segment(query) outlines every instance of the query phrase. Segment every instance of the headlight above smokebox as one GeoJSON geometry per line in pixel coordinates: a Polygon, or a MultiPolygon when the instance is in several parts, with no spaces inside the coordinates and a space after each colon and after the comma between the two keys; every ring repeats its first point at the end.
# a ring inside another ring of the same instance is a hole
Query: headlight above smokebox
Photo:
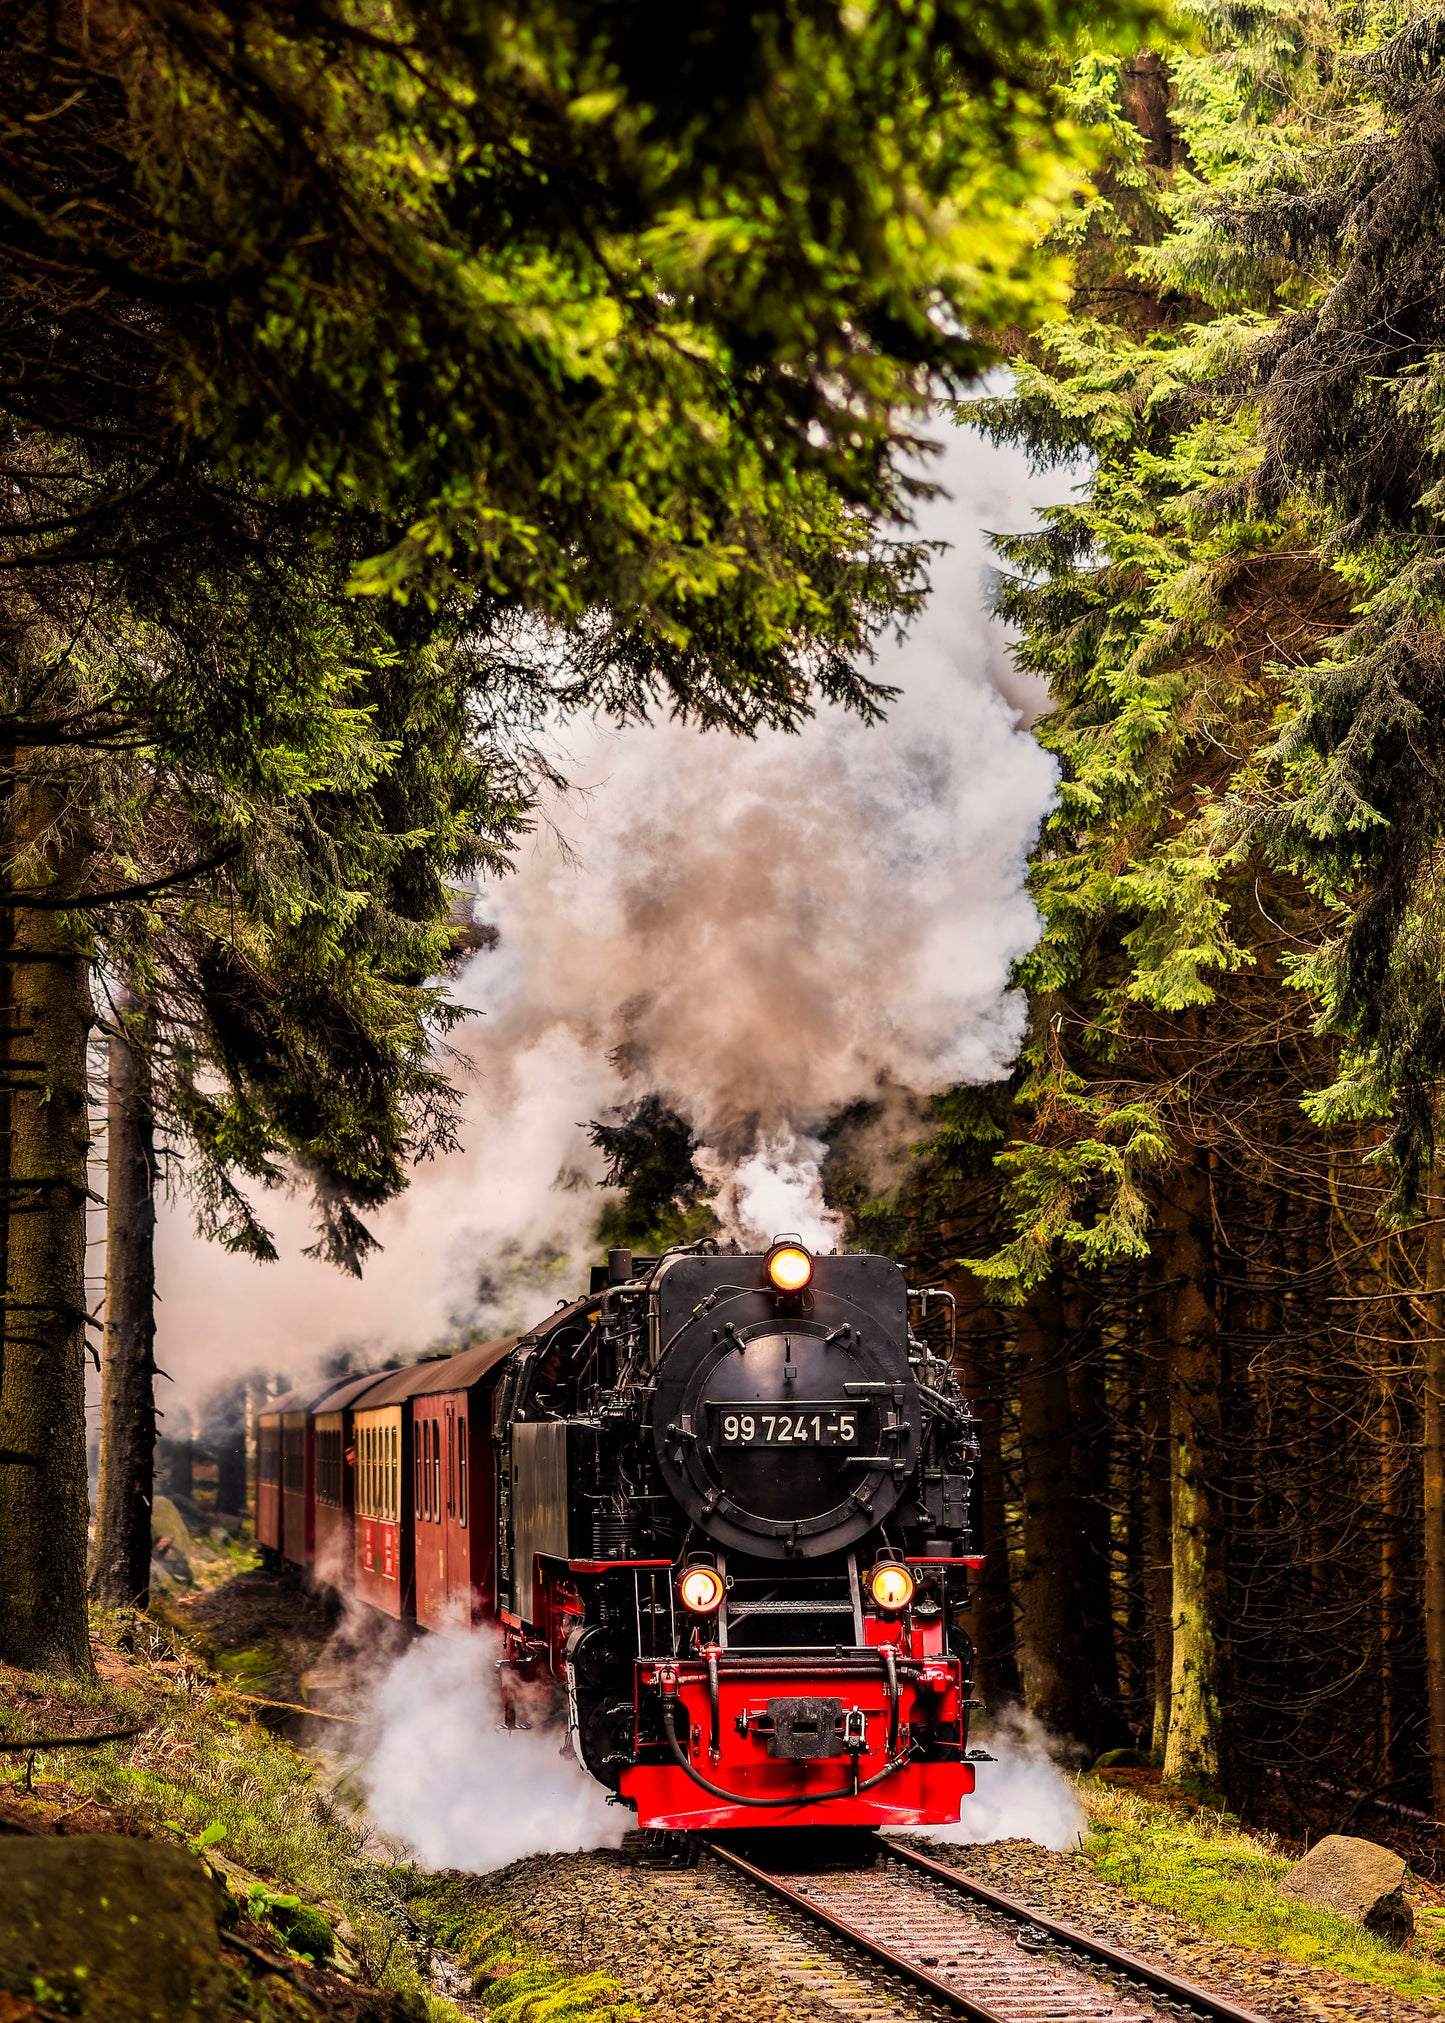
{"type": "Polygon", "coordinates": [[[791,1294],[805,1290],[811,1282],[814,1272],[814,1259],[798,1238],[788,1235],[776,1238],[765,1257],[765,1270],[773,1286],[780,1292],[791,1294]]]}

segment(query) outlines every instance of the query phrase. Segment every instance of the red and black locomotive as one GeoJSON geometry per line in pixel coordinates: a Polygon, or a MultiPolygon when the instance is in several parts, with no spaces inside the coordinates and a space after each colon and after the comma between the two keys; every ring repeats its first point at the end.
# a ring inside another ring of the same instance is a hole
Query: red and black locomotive
{"type": "Polygon", "coordinates": [[[275,1403],[261,1419],[260,1542],[389,1613],[440,1629],[449,1621],[495,1619],[503,1640],[503,1679],[555,1678],[578,1759],[653,1828],[955,1822],[974,1781],[967,1743],[972,1654],[965,1631],[975,1433],[949,1358],[934,1353],[909,1323],[912,1296],[897,1265],[871,1254],[815,1256],[792,1237],[757,1255],[700,1244],[648,1261],[614,1250],[587,1298],[564,1305],[526,1335],[275,1403]]]}

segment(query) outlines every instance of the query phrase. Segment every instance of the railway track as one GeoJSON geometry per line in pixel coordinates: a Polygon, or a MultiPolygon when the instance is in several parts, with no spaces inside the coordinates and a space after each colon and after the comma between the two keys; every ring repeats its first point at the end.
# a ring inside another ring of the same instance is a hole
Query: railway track
{"type": "Polygon", "coordinates": [[[863,1870],[782,1873],[761,1866],[722,1841],[704,1840],[713,1859],[864,1955],[886,1980],[907,1985],[946,2013],[963,2016],[975,2023],[1184,2023],[1266,2023],[1265,2017],[1034,1909],[910,1848],[884,1842],[883,1861],[863,1870]]]}

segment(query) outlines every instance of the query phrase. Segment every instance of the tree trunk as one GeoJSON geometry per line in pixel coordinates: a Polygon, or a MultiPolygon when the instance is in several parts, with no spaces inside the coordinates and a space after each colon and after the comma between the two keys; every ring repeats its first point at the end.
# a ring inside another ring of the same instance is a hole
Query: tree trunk
{"type": "Polygon", "coordinates": [[[1072,1504],[1070,1419],[1066,1344],[1059,1284],[1055,1274],[1034,1292],[1020,1314],[1020,1432],[1024,1544],[1020,1654],[1026,1706],[1054,1733],[1082,1740],[1086,1730],[1086,1685],[1078,1605],[1077,1529],[1072,1504]]]}
{"type": "Polygon", "coordinates": [[[1440,1220],[1445,1211],[1438,1160],[1431,1167],[1425,1247],[1425,1328],[1423,1514],[1424,1601],[1429,1752],[1433,1808],[1437,1836],[1445,1846],[1445,1231],[1440,1220]]]}
{"type": "MultiPolygon", "coordinates": [[[[1405,1502],[1402,1478],[1408,1446],[1393,1369],[1394,1347],[1388,1340],[1362,1349],[1363,1362],[1373,1346],[1378,1369],[1377,1466],[1380,1514],[1379,1597],[1380,1688],[1378,1778],[1386,1784],[1395,1776],[1398,1739],[1401,1725],[1400,1634],[1405,1612],[1402,1599],[1407,1589],[1405,1502]]],[[[1389,1284],[1383,1262],[1373,1281],[1381,1288],[1382,1302],[1375,1311],[1394,1316],[1397,1303],[1382,1296],[1388,1294],[1389,1284]]]]}
{"type": "Polygon", "coordinates": [[[1169,72],[1163,61],[1153,50],[1145,49],[1120,66],[1120,96],[1123,112],[1144,138],[1143,160],[1148,165],[1165,169],[1172,167],[1181,151],[1170,115],[1173,92],[1169,72]]]}
{"type": "MultiPolygon", "coordinates": [[[[1110,1405],[1120,1437],[1115,1498],[1121,1521],[1121,1548],[1123,1583],[1123,1609],[1119,1629],[1120,1694],[1129,1715],[1133,1745],[1147,1749],[1152,1708],[1152,1646],[1147,1587],[1147,1447],[1143,1424],[1144,1397],[1136,1358],[1124,1350],[1110,1384],[1110,1405]]],[[[1131,1329],[1125,1340],[1134,1340],[1139,1330],[1131,1329]]]]}
{"type": "Polygon", "coordinates": [[[1083,1311],[1079,1295],[1071,1292],[1064,1305],[1073,1344],[1066,1381],[1071,1427],[1071,1467],[1077,1578],[1075,1604],[1087,1690],[1083,1737],[1095,1753],[1125,1744],[1131,1739],[1121,1711],[1112,1572],[1111,1478],[1114,1441],[1104,1350],[1094,1314],[1083,1311]]]}
{"type": "Polygon", "coordinates": [[[107,1606],[144,1608],[149,1598],[154,1453],[156,1433],[154,1394],[154,1277],[155,1165],[152,1096],[144,1014],[127,992],[116,1000],[121,1029],[110,1041],[108,1107],[106,1296],[98,1495],[90,1581],[93,1598],[107,1606]]]}
{"type": "Polygon", "coordinates": [[[1214,1301],[1214,1265],[1208,1170],[1203,1152],[1190,1150],[1171,1173],[1160,1223],[1172,1282],[1166,1304],[1169,1323],[1169,1423],[1172,1464],[1172,1664],[1170,1717],[1164,1767],[1166,1776],[1220,1789],[1224,1766],[1221,1702],[1224,1667],[1225,1606],[1222,1459],[1221,1359],[1214,1301]]]}
{"type": "Polygon", "coordinates": [[[1149,1617],[1152,1636],[1153,1703],[1150,1752],[1161,1765],[1166,1752],[1170,1717],[1173,1646],[1172,1468],[1170,1439],[1169,1374],[1167,1355],[1161,1345],[1151,1345],[1146,1358],[1145,1438],[1146,1442],[1146,1573],[1149,1617]]]}
{"type": "Polygon", "coordinates": [[[217,1468],[216,1511],[225,1515],[244,1516],[247,1507],[246,1442],[244,1427],[224,1432],[217,1446],[217,1468]]]}
{"type": "Polygon", "coordinates": [[[980,1446],[978,1495],[975,1501],[980,1531],[974,1548],[986,1559],[971,1592],[971,1632],[976,1652],[976,1687],[991,1710],[1019,1699],[1021,1691],[1016,1654],[1017,1641],[1009,1568],[1006,1514],[1007,1493],[1002,1452],[1002,1394],[997,1347],[974,1340],[969,1324],[996,1323],[994,1310],[961,1307],[959,1318],[959,1370],[976,1422],[980,1446]]]}
{"type": "MultiPolygon", "coordinates": [[[[76,1676],[93,1672],[86,1613],[85,1280],[88,1124],[85,1046],[92,1021],[86,952],[53,911],[16,907],[9,956],[12,1017],[4,1036],[4,1076],[9,1096],[6,1270],[0,1374],[0,1663],[76,1676]]],[[[60,839],[62,812],[46,785],[23,781],[10,798],[8,865],[20,859],[51,874],[47,890],[63,893],[79,873],[78,855],[60,839]]]]}

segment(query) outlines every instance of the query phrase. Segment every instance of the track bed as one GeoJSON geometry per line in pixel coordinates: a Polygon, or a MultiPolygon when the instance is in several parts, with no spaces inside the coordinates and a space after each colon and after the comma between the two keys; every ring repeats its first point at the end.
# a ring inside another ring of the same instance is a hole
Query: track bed
{"type": "Polygon", "coordinates": [[[903,1984],[943,2011],[984,2023],[1165,2023],[1165,2019],[1198,2018],[1200,2023],[1263,2023],[1258,2014],[1054,1920],[1039,1920],[1026,1908],[904,1848],[864,1856],[857,1867],[790,1870],[765,1856],[756,1861],[735,1847],[711,1842],[710,1856],[851,1947],[887,1979],[903,1984]]]}

